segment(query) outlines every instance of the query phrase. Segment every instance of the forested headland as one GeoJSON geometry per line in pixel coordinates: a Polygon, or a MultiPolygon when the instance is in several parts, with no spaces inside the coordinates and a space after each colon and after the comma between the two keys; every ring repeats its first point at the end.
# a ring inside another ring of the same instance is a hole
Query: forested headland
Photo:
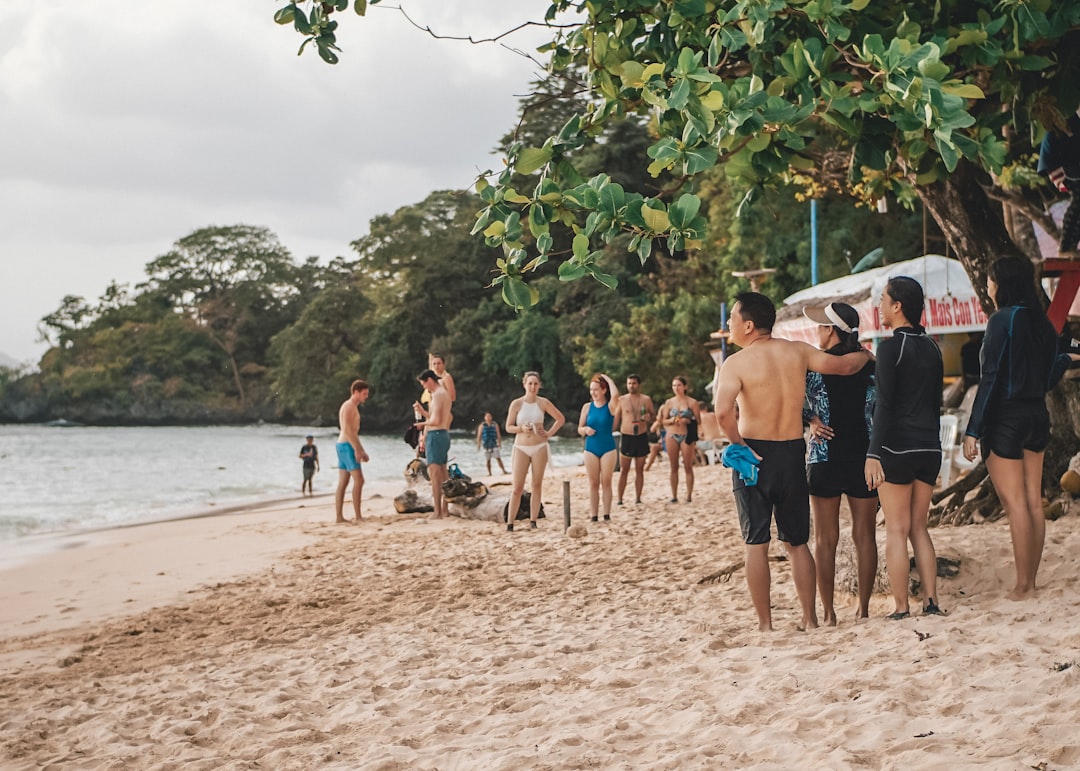
{"type": "MultiPolygon", "coordinates": [[[[471,191],[434,191],[423,201],[374,218],[346,256],[314,256],[298,261],[267,226],[208,226],[182,236],[165,255],[148,255],[145,280],[134,286],[110,284],[97,299],[69,296],[40,322],[49,347],[33,372],[0,369],[0,422],[64,419],[92,425],[232,423],[260,420],[332,425],[352,378],[363,377],[374,385],[364,412],[365,430],[403,430],[420,389],[415,380],[432,350],[442,353],[458,387],[455,427],[471,428],[488,409],[501,420],[525,370],[541,371],[546,394],[573,419],[588,395],[586,381],[596,370],[610,373],[619,381],[632,371],[642,376],[644,392],[666,399],[673,375],[686,375],[699,399],[714,370],[705,345],[721,322],[721,303],[750,286],[731,272],[775,267],[761,289],[777,300],[810,284],[810,206],[800,185],[747,189],[717,166],[699,175],[696,187],[709,237],[696,248],[673,253],[659,240],[643,263],[628,234],[604,245],[595,266],[610,287],[598,280],[561,281],[556,262],[536,267],[528,284],[538,302],[522,311],[511,308],[490,281],[502,250],[472,232],[485,201],[471,191]]],[[[818,201],[819,280],[845,274],[865,253],[882,246],[890,263],[923,253],[922,214],[893,204],[886,213],[828,194],[818,201]]],[[[630,117],[612,123],[581,150],[577,166],[585,177],[602,171],[629,193],[652,195],[671,181],[649,175],[647,149],[655,140],[642,120],[630,117]]],[[[504,145],[542,143],[583,106],[570,94],[551,95],[549,83],[538,83],[536,93],[523,100],[521,122],[504,140],[504,145]]],[[[552,253],[570,253],[574,231],[560,222],[551,223],[552,253]]]]}

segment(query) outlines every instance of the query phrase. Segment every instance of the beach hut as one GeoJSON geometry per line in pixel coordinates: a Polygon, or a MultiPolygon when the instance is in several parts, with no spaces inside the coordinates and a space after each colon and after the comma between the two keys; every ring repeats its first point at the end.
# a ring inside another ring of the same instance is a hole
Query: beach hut
{"type": "Polygon", "coordinates": [[[971,282],[960,262],[938,255],[925,256],[846,276],[799,291],[787,297],[778,312],[774,336],[817,344],[816,324],[803,316],[803,308],[838,301],[852,305],[860,314],[860,338],[870,341],[892,334],[881,323],[878,305],[883,288],[891,276],[904,275],[917,279],[926,292],[926,308],[922,321],[929,334],[936,336],[963,335],[984,330],[987,320],[971,282]]]}

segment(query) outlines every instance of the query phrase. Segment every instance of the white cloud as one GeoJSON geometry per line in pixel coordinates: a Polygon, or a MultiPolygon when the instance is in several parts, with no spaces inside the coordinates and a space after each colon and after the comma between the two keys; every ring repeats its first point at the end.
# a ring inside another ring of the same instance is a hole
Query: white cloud
{"type": "MultiPolygon", "coordinates": [[[[37,320],[57,308],[65,294],[97,298],[112,280],[133,284],[143,278],[143,266],[189,232],[204,225],[244,223],[269,226],[297,258],[343,256],[373,216],[421,200],[431,190],[468,186],[476,172],[496,165],[490,151],[514,125],[518,98],[537,75],[534,64],[498,45],[435,40],[388,7],[372,6],[364,19],[343,13],[338,34],[343,56],[335,68],[323,63],[312,50],[296,58],[300,35],[271,21],[275,3],[198,3],[42,0],[0,9],[0,114],[6,116],[0,159],[0,351],[22,360],[38,357],[44,346],[35,342],[37,320]]],[[[548,0],[415,0],[405,6],[412,19],[445,35],[492,36],[528,19],[542,20],[548,0]]],[[[529,52],[546,38],[541,30],[528,30],[506,41],[529,52]]]]}

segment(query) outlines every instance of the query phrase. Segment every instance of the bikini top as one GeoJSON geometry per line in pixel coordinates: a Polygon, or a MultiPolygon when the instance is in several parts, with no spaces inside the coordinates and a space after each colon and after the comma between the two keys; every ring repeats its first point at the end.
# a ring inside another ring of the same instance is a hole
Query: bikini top
{"type": "Polygon", "coordinates": [[[538,402],[524,402],[520,408],[517,417],[517,425],[522,426],[533,423],[543,426],[545,413],[538,402]]]}
{"type": "Polygon", "coordinates": [[[678,417],[689,419],[693,419],[693,412],[690,408],[680,410],[674,407],[670,409],[669,416],[673,418],[678,417]]]}

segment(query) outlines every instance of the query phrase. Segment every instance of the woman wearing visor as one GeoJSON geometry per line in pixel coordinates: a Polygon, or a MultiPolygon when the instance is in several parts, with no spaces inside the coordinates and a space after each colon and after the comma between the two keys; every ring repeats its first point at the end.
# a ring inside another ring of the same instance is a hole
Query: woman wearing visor
{"type": "MultiPolygon", "coordinates": [[[[852,375],[824,375],[811,371],[807,372],[805,417],[811,433],[807,474],[814,528],[817,585],[823,607],[823,624],[836,625],[834,604],[835,558],[838,541],[841,497],[846,495],[852,518],[852,538],[856,549],[859,605],[858,618],[866,618],[877,570],[878,558],[875,530],[878,495],[866,486],[863,465],[869,441],[875,398],[874,361],[869,361],[863,369],[852,375]]],[[[817,342],[820,349],[832,355],[842,355],[860,350],[859,335],[859,314],[852,306],[842,303],[832,303],[823,307],[804,308],[804,316],[817,324],[817,342]]]]}

